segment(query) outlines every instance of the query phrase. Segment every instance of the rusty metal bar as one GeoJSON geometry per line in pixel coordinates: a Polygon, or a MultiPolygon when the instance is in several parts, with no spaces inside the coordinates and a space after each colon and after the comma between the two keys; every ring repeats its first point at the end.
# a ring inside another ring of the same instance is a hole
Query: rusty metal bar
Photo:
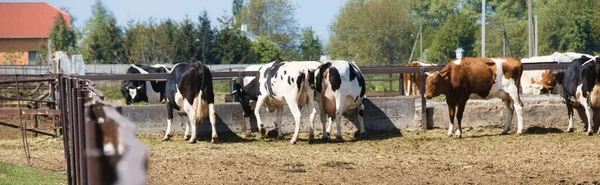
{"type": "Polygon", "coordinates": [[[51,133],[45,132],[37,129],[25,128],[21,127],[21,126],[5,122],[1,121],[0,120],[0,125],[7,126],[7,127],[16,128],[18,129],[23,128],[23,130],[28,131],[34,133],[45,135],[49,136],[56,137],[56,135],[51,133]]]}
{"type": "MultiPolygon", "coordinates": [[[[29,79],[25,79],[19,80],[20,83],[24,83],[39,82],[51,82],[55,80],[55,78],[31,78],[29,79]]],[[[0,84],[11,84],[16,83],[16,80],[2,80],[1,82],[0,80],[0,84]]]]}
{"type": "Polygon", "coordinates": [[[70,91],[69,98],[69,102],[70,111],[69,113],[72,118],[70,122],[72,129],[73,143],[72,141],[74,157],[75,173],[76,184],[81,185],[83,180],[80,175],[82,170],[81,167],[81,155],[79,146],[80,139],[79,130],[79,126],[77,123],[78,119],[77,108],[77,89],[78,83],[77,85],[77,80],[73,78],[69,78],[70,87],[69,90],[70,91]]]}
{"type": "Polygon", "coordinates": [[[75,113],[76,114],[78,119],[76,121],[78,129],[78,134],[79,138],[78,140],[80,157],[79,159],[81,166],[80,178],[82,179],[82,184],[88,184],[87,171],[87,165],[86,158],[87,160],[85,149],[86,149],[85,144],[85,126],[84,121],[85,123],[84,113],[83,108],[84,110],[84,100],[85,96],[83,94],[84,91],[81,82],[84,82],[82,81],[76,80],[76,82],[78,82],[76,91],[77,91],[76,97],[77,101],[76,100],[77,104],[76,106],[77,110],[75,113]]]}
{"type": "Polygon", "coordinates": [[[67,119],[66,99],[65,101],[66,93],[65,94],[66,85],[65,80],[62,75],[59,75],[58,78],[58,88],[57,86],[59,97],[59,107],[61,111],[60,120],[62,126],[61,133],[63,136],[63,148],[64,152],[65,160],[67,164],[66,167],[66,171],[67,181],[69,185],[73,185],[72,172],[72,166],[71,159],[70,161],[72,155],[70,155],[69,144],[70,139],[69,130],[67,119]]]}
{"type": "Polygon", "coordinates": [[[26,115],[49,115],[53,116],[58,115],[62,115],[61,110],[55,109],[21,109],[23,110],[15,109],[0,109],[0,114],[3,114],[16,115],[20,113],[26,115]]]}
{"type": "Polygon", "coordinates": [[[0,99],[9,100],[13,100],[28,101],[36,102],[49,103],[54,103],[54,102],[42,100],[30,99],[18,98],[4,97],[0,97],[0,99]]]}

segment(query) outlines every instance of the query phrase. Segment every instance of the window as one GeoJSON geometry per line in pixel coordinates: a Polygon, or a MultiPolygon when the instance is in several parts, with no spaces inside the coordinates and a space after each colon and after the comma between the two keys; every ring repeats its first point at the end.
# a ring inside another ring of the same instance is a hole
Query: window
{"type": "Polygon", "coordinates": [[[35,65],[36,58],[39,58],[40,56],[39,52],[35,51],[30,51],[28,52],[29,56],[29,65],[35,65]]]}

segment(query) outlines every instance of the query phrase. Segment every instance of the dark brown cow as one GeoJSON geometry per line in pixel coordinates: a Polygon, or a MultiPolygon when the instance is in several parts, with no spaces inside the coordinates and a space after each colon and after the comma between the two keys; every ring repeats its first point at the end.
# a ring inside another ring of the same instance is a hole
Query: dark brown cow
{"type": "Polygon", "coordinates": [[[485,99],[496,97],[502,99],[506,106],[508,111],[507,118],[502,134],[507,134],[509,130],[513,115],[514,110],[517,115],[518,125],[517,134],[521,134],[523,127],[522,109],[523,105],[518,93],[518,88],[523,70],[521,62],[517,59],[513,58],[464,58],[451,60],[442,70],[429,75],[426,82],[427,88],[424,96],[429,99],[444,93],[446,97],[446,101],[448,105],[450,121],[448,135],[451,136],[453,132],[454,115],[458,104],[457,121],[458,119],[458,129],[456,132],[456,137],[461,137],[462,132],[461,127],[462,116],[464,111],[465,106],[471,94],[475,94],[485,99]]]}
{"type": "MultiPolygon", "coordinates": [[[[403,79],[404,91],[406,96],[420,96],[421,82],[420,74],[418,73],[406,73],[404,74],[403,75],[403,79]]],[[[412,67],[431,66],[438,66],[435,64],[431,64],[423,63],[416,61],[414,61],[405,65],[408,67],[412,67]]]]}

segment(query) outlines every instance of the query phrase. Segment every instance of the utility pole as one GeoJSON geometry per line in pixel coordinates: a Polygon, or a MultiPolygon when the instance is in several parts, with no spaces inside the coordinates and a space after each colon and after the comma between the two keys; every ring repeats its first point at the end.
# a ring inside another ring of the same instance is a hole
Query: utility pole
{"type": "Polygon", "coordinates": [[[420,32],[420,56],[419,61],[423,62],[425,62],[420,60],[423,60],[424,57],[423,52],[423,43],[422,45],[423,41],[422,27],[422,23],[421,23],[419,28],[420,32]]]}
{"type": "Polygon", "coordinates": [[[538,31],[538,16],[536,15],[535,14],[534,19],[535,26],[534,29],[535,34],[534,39],[535,37],[534,44],[534,56],[538,56],[538,34],[539,36],[538,31]]]}
{"type": "Polygon", "coordinates": [[[485,48],[486,34],[486,0],[482,0],[482,22],[481,20],[482,28],[482,33],[481,50],[481,57],[484,58],[486,57],[486,52],[485,54],[486,49],[485,48]]]}
{"type": "Polygon", "coordinates": [[[529,52],[529,57],[533,57],[534,51],[533,53],[534,45],[534,27],[532,15],[532,0],[528,0],[528,19],[529,27],[528,25],[529,31],[529,42],[528,46],[529,52]]]}

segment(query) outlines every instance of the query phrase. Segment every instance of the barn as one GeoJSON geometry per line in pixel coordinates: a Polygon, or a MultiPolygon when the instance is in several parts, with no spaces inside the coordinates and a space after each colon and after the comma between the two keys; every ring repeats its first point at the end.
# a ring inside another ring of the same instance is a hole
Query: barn
{"type": "Polygon", "coordinates": [[[48,38],[56,16],[61,14],[68,26],[70,26],[71,18],[69,14],[45,2],[0,2],[0,65],[30,65],[35,63],[35,58],[40,56],[38,51],[41,44],[47,44],[48,38]]]}

